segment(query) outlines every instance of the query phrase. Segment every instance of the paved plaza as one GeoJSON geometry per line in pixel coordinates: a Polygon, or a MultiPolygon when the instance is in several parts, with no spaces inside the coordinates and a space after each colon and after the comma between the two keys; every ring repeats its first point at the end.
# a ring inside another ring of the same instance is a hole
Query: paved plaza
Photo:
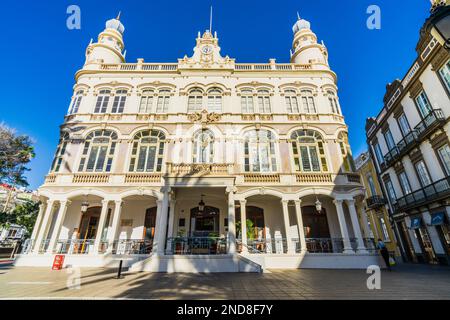
{"type": "Polygon", "coordinates": [[[16,268],[10,265],[2,265],[0,269],[0,298],[5,299],[82,299],[242,299],[410,299],[450,299],[450,268],[446,267],[415,265],[400,265],[393,272],[381,271],[381,290],[368,290],[366,284],[369,275],[363,270],[273,270],[260,274],[231,273],[211,274],[174,274],[152,273],[125,273],[124,279],[115,279],[116,269],[81,269],[81,278],[74,272],[70,273],[67,269],[53,271],[48,268],[16,268]],[[69,290],[68,285],[77,287],[77,278],[81,280],[80,288],[69,290]]]}

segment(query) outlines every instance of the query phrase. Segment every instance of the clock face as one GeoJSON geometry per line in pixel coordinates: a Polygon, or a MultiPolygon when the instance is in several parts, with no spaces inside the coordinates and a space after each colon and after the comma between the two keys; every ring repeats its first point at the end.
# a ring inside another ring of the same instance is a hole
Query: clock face
{"type": "Polygon", "coordinates": [[[204,46],[202,49],[202,52],[205,54],[210,54],[212,51],[212,47],[208,46],[204,46]]]}

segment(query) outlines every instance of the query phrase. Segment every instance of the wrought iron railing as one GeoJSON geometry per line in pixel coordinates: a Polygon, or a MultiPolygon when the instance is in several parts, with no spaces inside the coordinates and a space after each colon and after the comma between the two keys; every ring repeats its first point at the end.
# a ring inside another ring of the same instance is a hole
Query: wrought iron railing
{"type": "Polygon", "coordinates": [[[34,239],[27,239],[23,242],[21,250],[21,254],[29,254],[31,252],[34,245],[35,241],[34,239]]]}
{"type": "Polygon", "coordinates": [[[87,254],[91,252],[94,248],[94,244],[95,240],[93,239],[85,239],[81,240],[79,239],[71,240],[73,239],[69,240],[58,240],[56,244],[56,248],[54,250],[55,253],[60,254],[87,254]]]}
{"type": "Polygon", "coordinates": [[[306,238],[306,244],[308,253],[339,253],[343,251],[343,239],[341,238],[306,238]]]}
{"type": "Polygon", "coordinates": [[[227,254],[227,242],[226,238],[222,237],[178,237],[174,238],[167,238],[166,254],[183,255],[202,255],[223,254],[227,254]]]}
{"type": "Polygon", "coordinates": [[[287,253],[287,239],[278,238],[276,239],[267,239],[247,240],[247,244],[243,244],[241,240],[237,239],[238,252],[242,252],[245,247],[248,253],[255,254],[282,254],[287,253]]]}
{"type": "Polygon", "coordinates": [[[425,136],[434,128],[440,123],[445,120],[445,117],[441,109],[433,109],[415,128],[420,138],[422,138],[425,136]]]}
{"type": "Polygon", "coordinates": [[[402,197],[397,199],[397,203],[393,204],[395,210],[397,211],[426,204],[427,203],[435,200],[441,197],[450,195],[450,177],[446,177],[427,186],[402,197]]]}
{"type": "Polygon", "coordinates": [[[39,246],[38,253],[45,253],[47,251],[50,241],[50,239],[45,239],[44,241],[43,239],[39,246]]]}
{"type": "Polygon", "coordinates": [[[383,206],[386,202],[384,198],[381,196],[375,195],[377,196],[372,196],[368,198],[367,197],[366,204],[367,202],[367,207],[371,209],[376,208],[383,206]]]}
{"type": "Polygon", "coordinates": [[[127,240],[116,240],[113,245],[112,252],[114,254],[130,255],[135,254],[151,254],[153,247],[153,240],[147,239],[129,239],[127,240]]]}

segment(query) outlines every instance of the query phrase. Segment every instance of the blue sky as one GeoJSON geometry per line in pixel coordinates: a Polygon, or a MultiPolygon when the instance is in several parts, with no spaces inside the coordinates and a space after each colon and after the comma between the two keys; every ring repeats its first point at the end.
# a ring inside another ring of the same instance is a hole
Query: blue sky
{"type": "Polygon", "coordinates": [[[357,155],[366,148],[364,125],[367,117],[376,115],[381,107],[386,84],[397,78],[403,77],[416,56],[415,49],[420,29],[429,12],[429,0],[394,1],[390,0],[319,0],[237,1],[233,0],[149,1],[138,0],[128,1],[41,0],[29,1],[10,1],[2,7],[0,54],[2,65],[0,76],[0,88],[2,95],[0,106],[0,119],[21,133],[30,135],[35,141],[36,157],[29,167],[33,170],[27,174],[31,188],[36,188],[42,183],[51,163],[58,139],[60,125],[67,110],[74,83],[74,75],[84,62],[85,49],[91,38],[95,38],[104,28],[105,21],[116,16],[118,11],[122,10],[122,20],[126,28],[125,39],[128,62],[134,62],[141,57],[148,62],[174,62],[186,54],[191,55],[197,32],[209,28],[209,6],[214,5],[214,29],[218,32],[222,53],[234,58],[239,62],[267,62],[269,58],[276,58],[278,62],[288,62],[292,38],[291,28],[296,19],[296,12],[311,22],[313,30],[328,47],[331,67],[337,73],[340,99],[349,130],[353,153],[357,155]],[[66,9],[71,3],[81,7],[81,30],[67,30],[66,25],[66,9]],[[381,8],[382,30],[370,30],[366,28],[367,7],[374,4],[381,8]]]}

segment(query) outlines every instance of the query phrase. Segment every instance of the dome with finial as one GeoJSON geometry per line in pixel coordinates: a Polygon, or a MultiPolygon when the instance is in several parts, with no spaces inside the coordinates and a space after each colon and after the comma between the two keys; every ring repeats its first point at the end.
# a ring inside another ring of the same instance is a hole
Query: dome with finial
{"type": "Polygon", "coordinates": [[[310,22],[304,19],[301,19],[300,15],[297,12],[298,19],[294,25],[292,29],[294,34],[295,34],[300,31],[306,29],[310,29],[311,25],[310,22]]]}
{"type": "Polygon", "coordinates": [[[109,29],[113,29],[117,31],[121,34],[123,34],[125,30],[125,28],[123,24],[120,21],[121,12],[120,11],[117,17],[117,18],[109,20],[106,23],[106,28],[109,29]]]}

